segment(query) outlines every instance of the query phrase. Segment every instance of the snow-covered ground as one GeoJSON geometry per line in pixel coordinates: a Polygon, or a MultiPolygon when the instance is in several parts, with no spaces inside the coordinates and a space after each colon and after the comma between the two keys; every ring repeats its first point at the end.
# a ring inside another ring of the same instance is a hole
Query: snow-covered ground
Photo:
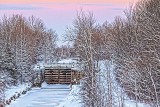
{"type": "Polygon", "coordinates": [[[65,98],[66,98],[70,91],[70,86],[68,85],[62,85],[58,84],[52,85],[46,85],[46,84],[41,87],[43,88],[34,88],[26,94],[27,95],[22,96],[11,103],[10,105],[6,106],[7,107],[55,107],[59,106],[63,101],[64,103],[65,98]]]}
{"type": "Polygon", "coordinates": [[[65,102],[63,102],[57,107],[82,107],[82,105],[80,97],[80,85],[73,85],[72,88],[71,92],[69,94],[64,101],[65,102]]]}
{"type": "Polygon", "coordinates": [[[17,95],[19,93],[24,92],[22,91],[26,90],[31,87],[31,84],[26,83],[26,84],[19,85],[17,86],[13,86],[11,87],[6,89],[5,94],[5,100],[6,100],[10,99],[13,95],[17,95]]]}

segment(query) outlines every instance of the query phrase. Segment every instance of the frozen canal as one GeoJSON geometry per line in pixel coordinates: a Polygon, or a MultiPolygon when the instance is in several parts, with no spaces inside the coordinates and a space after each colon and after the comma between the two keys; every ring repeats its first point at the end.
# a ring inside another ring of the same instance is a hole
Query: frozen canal
{"type": "Polygon", "coordinates": [[[63,102],[69,93],[70,92],[69,85],[46,85],[39,89],[40,88],[34,89],[33,89],[26,94],[27,95],[22,96],[16,100],[12,102],[10,106],[6,106],[9,107],[54,107],[58,106],[61,102],[63,102]]]}

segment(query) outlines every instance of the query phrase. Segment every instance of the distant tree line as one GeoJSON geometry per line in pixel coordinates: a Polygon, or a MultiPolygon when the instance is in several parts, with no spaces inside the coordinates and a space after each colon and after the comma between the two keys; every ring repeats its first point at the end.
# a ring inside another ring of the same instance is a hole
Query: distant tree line
{"type": "MultiPolygon", "coordinates": [[[[143,0],[132,6],[129,9],[125,11],[126,18],[116,17],[112,23],[108,23],[106,22],[102,25],[97,24],[92,13],[87,14],[82,11],[79,12],[73,23],[73,26],[68,28],[66,35],[67,40],[73,42],[76,54],[79,56],[81,62],[85,65],[83,69],[85,76],[82,82],[82,91],[81,96],[85,107],[125,107],[125,94],[131,99],[137,102],[141,102],[148,103],[154,107],[160,107],[160,0],[143,0]],[[106,72],[101,72],[102,61],[106,72]],[[118,86],[121,86],[122,90],[119,89],[118,86]],[[114,65],[112,70],[111,65],[114,65]]],[[[139,106],[136,104],[137,107],[139,106]]]]}

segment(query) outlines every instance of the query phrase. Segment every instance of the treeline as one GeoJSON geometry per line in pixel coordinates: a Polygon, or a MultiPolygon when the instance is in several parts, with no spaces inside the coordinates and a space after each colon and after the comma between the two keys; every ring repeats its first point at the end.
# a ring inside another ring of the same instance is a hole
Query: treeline
{"type": "Polygon", "coordinates": [[[22,83],[30,82],[34,79],[35,73],[33,70],[33,65],[38,63],[36,62],[40,61],[44,61],[47,63],[52,62],[54,59],[53,55],[54,49],[56,44],[55,43],[57,36],[55,32],[55,31],[46,28],[43,22],[39,19],[32,16],[28,18],[25,17],[21,15],[13,15],[11,16],[3,16],[0,20],[0,71],[0,81],[4,83],[6,85],[4,86],[16,85],[22,83]]]}
{"type": "Polygon", "coordinates": [[[71,28],[68,28],[66,35],[67,40],[72,41],[74,45],[75,50],[80,59],[85,65],[83,69],[84,71],[85,77],[82,82],[82,91],[81,96],[85,107],[125,107],[125,94],[131,99],[136,101],[136,106],[138,107],[138,102],[141,102],[149,104],[154,107],[160,107],[160,0],[143,0],[135,4],[136,5],[125,11],[126,18],[116,17],[112,23],[108,23],[106,22],[102,25],[97,24],[92,14],[87,14],[81,11],[77,14],[77,18],[75,19],[71,28]],[[103,61],[103,67],[105,70],[105,72],[101,72],[101,64],[103,61]],[[120,86],[124,90],[121,90],[117,87],[120,86]],[[113,66],[114,70],[111,68],[113,66]]]}

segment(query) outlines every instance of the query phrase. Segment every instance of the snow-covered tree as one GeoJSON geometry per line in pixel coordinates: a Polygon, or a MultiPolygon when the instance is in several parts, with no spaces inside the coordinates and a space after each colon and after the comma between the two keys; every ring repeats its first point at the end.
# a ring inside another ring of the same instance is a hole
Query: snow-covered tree
{"type": "Polygon", "coordinates": [[[98,77],[97,75],[99,71],[99,58],[101,47],[100,49],[101,43],[101,36],[100,29],[97,28],[100,26],[96,25],[95,20],[93,16],[93,14],[86,14],[82,11],[79,11],[81,12],[77,14],[77,18],[74,21],[73,28],[68,29],[68,31],[66,35],[67,36],[66,38],[74,43],[74,46],[77,56],[79,56],[80,61],[84,64],[84,68],[83,69],[85,77],[84,78],[82,81],[82,93],[81,93],[84,106],[90,107],[94,107],[98,106],[103,105],[102,102],[103,104],[102,100],[99,100],[100,96],[99,95],[98,85],[99,87],[98,81],[98,77]]]}
{"type": "Polygon", "coordinates": [[[159,52],[160,40],[160,26],[159,28],[160,22],[159,23],[160,16],[160,10],[159,12],[160,1],[158,0],[150,0],[146,1],[144,0],[138,3],[137,3],[135,7],[131,8],[126,14],[127,18],[123,20],[119,18],[116,19],[114,24],[113,25],[113,34],[116,41],[114,48],[115,46],[114,60],[117,66],[116,68],[117,70],[117,79],[129,97],[137,101],[146,102],[150,102],[148,103],[155,105],[153,106],[159,107],[160,97],[159,98],[160,94],[159,72],[160,56],[159,57],[160,50],[159,52]]]}
{"type": "Polygon", "coordinates": [[[15,85],[19,83],[30,82],[35,74],[32,68],[32,65],[36,64],[39,56],[43,56],[43,58],[44,62],[46,59],[52,60],[54,59],[52,55],[53,52],[55,47],[56,37],[57,37],[56,33],[51,30],[46,29],[43,24],[41,20],[33,17],[33,16],[28,19],[24,17],[21,15],[14,15],[10,17],[4,16],[2,19],[0,23],[0,41],[1,47],[0,45],[1,50],[0,59],[0,71],[1,77],[3,77],[5,81],[5,84],[8,84],[15,85]]]}

